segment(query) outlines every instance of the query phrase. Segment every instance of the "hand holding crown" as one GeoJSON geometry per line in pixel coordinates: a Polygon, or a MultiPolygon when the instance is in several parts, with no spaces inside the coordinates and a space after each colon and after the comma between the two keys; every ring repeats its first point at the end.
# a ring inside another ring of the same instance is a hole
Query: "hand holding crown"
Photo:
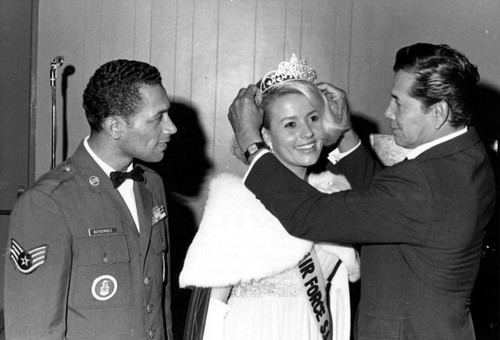
{"type": "MultiPolygon", "coordinates": [[[[343,90],[328,83],[323,82],[318,84],[318,87],[327,98],[330,106],[330,116],[326,116],[324,120],[324,126],[327,138],[329,138],[324,142],[328,145],[336,143],[346,132],[351,130],[352,126],[351,125],[350,114],[347,103],[346,94],[343,90]]],[[[349,145],[355,142],[357,143],[358,139],[356,135],[353,141],[349,141],[349,145]]]]}
{"type": "Polygon", "coordinates": [[[262,124],[263,116],[263,112],[257,105],[257,97],[260,96],[259,89],[256,85],[250,85],[246,88],[242,88],[234,100],[229,109],[228,118],[230,122],[238,143],[242,150],[246,150],[250,144],[262,141],[262,138],[259,131],[262,124]]]}
{"type": "Polygon", "coordinates": [[[315,84],[328,100],[330,115],[326,115],[323,119],[326,138],[325,142],[328,146],[334,144],[341,138],[340,149],[352,146],[359,141],[357,135],[352,131],[350,117],[345,92],[327,83],[317,83],[317,72],[309,66],[306,60],[299,60],[294,53],[289,61],[283,61],[278,65],[278,69],[266,73],[260,82],[260,88],[254,85],[250,85],[246,88],[241,89],[229,109],[228,118],[235,133],[236,139],[241,149],[246,150],[250,144],[262,141],[260,133],[263,117],[263,113],[260,107],[261,96],[269,90],[289,81],[304,80],[315,84]]]}

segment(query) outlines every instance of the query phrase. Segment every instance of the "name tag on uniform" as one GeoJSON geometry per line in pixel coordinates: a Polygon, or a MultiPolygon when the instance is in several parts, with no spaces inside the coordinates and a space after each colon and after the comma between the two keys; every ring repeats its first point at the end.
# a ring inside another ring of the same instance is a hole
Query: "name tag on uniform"
{"type": "Polygon", "coordinates": [[[97,228],[89,229],[88,228],[89,236],[103,236],[107,235],[116,234],[117,232],[117,227],[105,227],[101,228],[97,228]]]}
{"type": "Polygon", "coordinates": [[[156,224],[158,222],[167,216],[166,213],[165,208],[162,206],[154,206],[152,210],[152,225],[156,224]]]}

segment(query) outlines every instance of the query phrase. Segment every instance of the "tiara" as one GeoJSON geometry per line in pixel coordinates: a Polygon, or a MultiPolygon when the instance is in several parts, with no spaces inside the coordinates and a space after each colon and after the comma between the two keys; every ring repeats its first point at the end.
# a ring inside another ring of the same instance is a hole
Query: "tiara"
{"type": "Polygon", "coordinates": [[[292,80],[305,80],[316,84],[317,76],[315,70],[309,67],[307,61],[303,59],[299,61],[295,54],[293,54],[289,62],[285,61],[279,63],[278,68],[265,74],[260,83],[260,89],[263,94],[271,88],[292,80]]]}

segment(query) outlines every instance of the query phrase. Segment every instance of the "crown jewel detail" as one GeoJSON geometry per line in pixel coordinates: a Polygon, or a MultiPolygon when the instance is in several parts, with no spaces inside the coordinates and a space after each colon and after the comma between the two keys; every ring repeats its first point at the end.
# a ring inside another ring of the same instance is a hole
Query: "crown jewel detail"
{"type": "Polygon", "coordinates": [[[263,94],[271,88],[292,80],[305,80],[316,84],[317,78],[316,71],[308,66],[307,61],[303,59],[299,61],[295,54],[292,54],[290,61],[283,61],[279,63],[278,68],[265,74],[260,84],[260,89],[263,94]]]}

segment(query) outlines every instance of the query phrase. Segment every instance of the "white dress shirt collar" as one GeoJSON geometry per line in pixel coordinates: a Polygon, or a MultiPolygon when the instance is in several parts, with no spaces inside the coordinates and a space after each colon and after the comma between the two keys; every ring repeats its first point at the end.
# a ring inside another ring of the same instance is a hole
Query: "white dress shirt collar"
{"type": "MultiPolygon", "coordinates": [[[[124,200],[133,218],[137,228],[139,232],[140,230],[137,208],[135,199],[135,195],[133,189],[133,185],[134,181],[130,179],[126,179],[117,189],[124,200]]],[[[97,156],[89,146],[88,141],[89,135],[84,140],[84,146],[88,152],[94,160],[101,168],[106,174],[109,178],[111,172],[115,171],[114,169],[97,156]]],[[[132,162],[127,169],[127,171],[131,171],[133,168],[132,162]]]]}
{"type": "Polygon", "coordinates": [[[464,128],[452,133],[445,136],[432,141],[421,145],[415,148],[410,150],[407,154],[407,159],[413,159],[415,158],[424,152],[437,145],[445,142],[466,133],[468,129],[469,128],[465,127],[464,128]]]}

